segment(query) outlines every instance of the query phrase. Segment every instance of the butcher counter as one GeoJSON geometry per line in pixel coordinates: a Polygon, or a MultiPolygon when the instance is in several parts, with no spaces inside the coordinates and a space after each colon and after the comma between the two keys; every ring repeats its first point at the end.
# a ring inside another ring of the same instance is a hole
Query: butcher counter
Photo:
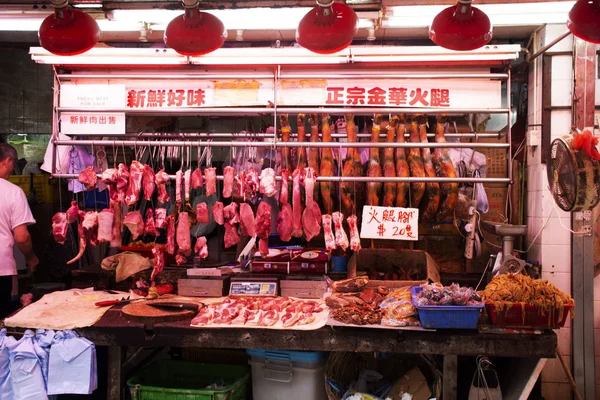
{"type": "Polygon", "coordinates": [[[435,354],[444,355],[444,379],[443,383],[444,399],[452,400],[457,398],[457,357],[485,355],[492,357],[503,357],[514,358],[514,367],[507,388],[503,387],[503,399],[527,398],[547,359],[556,357],[557,337],[553,331],[531,332],[495,332],[460,330],[444,331],[432,331],[338,327],[326,326],[320,329],[309,331],[253,329],[241,328],[224,329],[192,328],[189,320],[156,324],[152,327],[123,319],[118,306],[108,311],[94,326],[77,330],[80,334],[100,346],[107,346],[109,350],[108,400],[122,399],[123,376],[127,366],[133,363],[137,352],[127,361],[124,357],[126,347],[143,348],[179,347],[248,349],[253,348],[295,350],[404,353],[409,354],[435,354]]]}

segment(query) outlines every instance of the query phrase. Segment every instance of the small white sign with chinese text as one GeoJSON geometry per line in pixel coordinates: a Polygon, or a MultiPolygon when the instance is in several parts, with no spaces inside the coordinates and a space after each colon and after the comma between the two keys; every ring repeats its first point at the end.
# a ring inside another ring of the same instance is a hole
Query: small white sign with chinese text
{"type": "Polygon", "coordinates": [[[360,238],[404,240],[418,241],[418,224],[419,210],[412,208],[386,207],[373,206],[364,206],[363,211],[360,238]]]}
{"type": "Polygon", "coordinates": [[[78,113],[63,113],[60,115],[61,119],[61,133],[69,135],[86,134],[124,134],[126,130],[125,113],[94,113],[80,112],[78,113]]]}

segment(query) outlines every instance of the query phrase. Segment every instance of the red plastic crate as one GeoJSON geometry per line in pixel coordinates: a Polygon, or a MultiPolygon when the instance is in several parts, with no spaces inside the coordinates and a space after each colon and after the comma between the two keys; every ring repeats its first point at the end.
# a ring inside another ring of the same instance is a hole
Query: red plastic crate
{"type": "Polygon", "coordinates": [[[498,312],[494,303],[486,303],[487,311],[493,325],[501,326],[522,327],[549,328],[559,328],[563,327],[574,306],[573,304],[564,306],[564,311],[561,318],[557,311],[552,316],[550,313],[542,315],[535,306],[529,305],[513,304],[511,308],[498,312]],[[525,314],[523,317],[523,311],[525,314]]]}

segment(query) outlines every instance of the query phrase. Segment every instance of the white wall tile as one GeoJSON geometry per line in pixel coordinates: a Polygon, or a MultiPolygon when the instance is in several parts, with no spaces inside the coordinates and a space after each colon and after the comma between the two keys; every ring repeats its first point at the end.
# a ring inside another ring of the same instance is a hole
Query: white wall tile
{"type": "Polygon", "coordinates": [[[542,233],[542,245],[571,245],[571,233],[561,225],[563,225],[568,228],[569,226],[567,221],[561,220],[557,217],[552,216],[546,224],[542,233]]]}
{"type": "Polygon", "coordinates": [[[542,271],[542,278],[547,280],[555,286],[560,290],[568,294],[571,294],[571,273],[548,272],[542,271]]]}
{"type": "MultiPolygon", "coordinates": [[[[527,259],[529,260],[536,261],[540,261],[541,263],[542,257],[541,246],[536,244],[533,244],[529,250],[527,254],[527,259]]],[[[526,248],[529,247],[529,243],[526,243],[526,248]]]]}
{"type": "Polygon", "coordinates": [[[544,271],[548,272],[571,273],[571,245],[546,245],[542,247],[542,257],[543,261],[542,267],[544,271]]]}
{"type": "MultiPolygon", "coordinates": [[[[553,140],[569,134],[571,129],[571,110],[555,110],[551,112],[551,139],[553,140]]],[[[570,82],[566,81],[559,81],[564,82],[570,84],[570,82]]]]}
{"type": "Polygon", "coordinates": [[[561,328],[563,329],[554,330],[558,337],[558,351],[564,356],[571,356],[571,329],[561,328]]]}
{"type": "MultiPolygon", "coordinates": [[[[599,349],[600,347],[600,329],[594,329],[594,343],[595,349],[599,349]]],[[[595,353],[598,354],[597,350],[595,350],[595,353]]],[[[597,365],[598,367],[598,364],[597,365]]]]}
{"type": "MultiPolygon", "coordinates": [[[[544,45],[548,44],[561,35],[567,30],[566,24],[550,24],[552,25],[547,25],[544,34],[544,45]]],[[[554,46],[551,50],[556,52],[563,51],[571,51],[573,42],[572,35],[569,35],[554,46]]]]}
{"type": "Polygon", "coordinates": [[[527,192],[534,192],[540,190],[540,172],[541,165],[532,165],[527,168],[527,192]]]}
{"type": "Polygon", "coordinates": [[[537,202],[541,202],[542,197],[540,192],[536,191],[531,191],[527,193],[526,200],[526,215],[529,217],[537,217],[541,216],[541,203],[539,206],[537,202]]]}
{"type": "Polygon", "coordinates": [[[567,383],[542,383],[542,394],[545,400],[566,400],[571,398],[571,394],[570,385],[567,383]]]}
{"type": "Polygon", "coordinates": [[[599,275],[595,277],[594,282],[594,300],[596,301],[600,301],[600,275],[599,275]]]}
{"type": "Polygon", "coordinates": [[[596,105],[600,105],[600,79],[598,79],[597,81],[596,79],[595,94],[595,103],[596,105]]]}
{"type": "Polygon", "coordinates": [[[541,146],[539,146],[534,148],[530,147],[527,147],[528,154],[527,155],[527,162],[528,166],[536,165],[540,165],[541,163],[541,146]]]}
{"type": "MultiPolygon", "coordinates": [[[[552,92],[555,92],[555,84],[559,81],[567,81],[570,85],[572,84],[573,70],[573,61],[571,55],[564,55],[559,56],[552,56],[552,92]]],[[[572,91],[570,86],[567,89],[568,92],[572,91]]],[[[559,104],[552,103],[553,106],[559,104]]]]}
{"type": "MultiPolygon", "coordinates": [[[[568,383],[568,379],[560,361],[558,358],[548,360],[542,372],[542,382],[559,383],[568,383]]],[[[570,365],[570,356],[564,356],[565,362],[568,365],[570,365]]]]}
{"type": "Polygon", "coordinates": [[[570,227],[571,222],[571,213],[561,210],[556,203],[553,196],[549,190],[543,189],[541,195],[541,212],[540,216],[545,218],[549,216],[556,218],[560,217],[562,221],[565,226],[570,227]]]}
{"type": "MultiPolygon", "coordinates": [[[[600,384],[600,357],[595,357],[595,380],[596,384],[600,384]]],[[[596,389],[596,398],[599,398],[600,393],[598,393],[598,389],[596,389]]],[[[596,355],[598,355],[598,352],[596,352],[596,355]]]]}
{"type": "MultiPolygon", "coordinates": [[[[531,219],[528,218],[528,230],[526,236],[526,240],[528,243],[532,243],[534,239],[539,232],[541,228],[542,224],[542,219],[539,217],[531,217],[531,219]]],[[[539,255],[541,258],[541,240],[542,232],[537,238],[535,244],[536,246],[540,246],[540,251],[539,255]]]]}

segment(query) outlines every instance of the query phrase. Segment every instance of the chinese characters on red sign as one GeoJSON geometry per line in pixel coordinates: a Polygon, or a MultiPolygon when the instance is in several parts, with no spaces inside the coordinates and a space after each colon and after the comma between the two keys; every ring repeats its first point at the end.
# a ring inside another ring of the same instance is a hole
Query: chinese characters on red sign
{"type": "Polygon", "coordinates": [[[355,86],[357,87],[327,87],[327,94],[326,105],[370,105],[393,106],[430,107],[450,107],[450,93],[449,89],[437,88],[426,89],[420,88],[410,89],[402,87],[393,87],[386,89],[378,87],[368,88],[355,86]]]}
{"type": "Polygon", "coordinates": [[[412,209],[388,207],[381,207],[365,206],[363,212],[363,219],[361,229],[361,238],[385,239],[408,240],[418,240],[418,209],[412,209]]]}
{"type": "Polygon", "coordinates": [[[191,107],[204,105],[206,101],[205,96],[205,91],[202,89],[191,89],[187,90],[179,89],[176,90],[171,89],[167,90],[129,90],[127,93],[127,108],[152,108],[175,107],[191,107]]]}
{"type": "Polygon", "coordinates": [[[69,118],[69,123],[72,125],[116,125],[116,116],[94,115],[70,115],[69,118]]]}

